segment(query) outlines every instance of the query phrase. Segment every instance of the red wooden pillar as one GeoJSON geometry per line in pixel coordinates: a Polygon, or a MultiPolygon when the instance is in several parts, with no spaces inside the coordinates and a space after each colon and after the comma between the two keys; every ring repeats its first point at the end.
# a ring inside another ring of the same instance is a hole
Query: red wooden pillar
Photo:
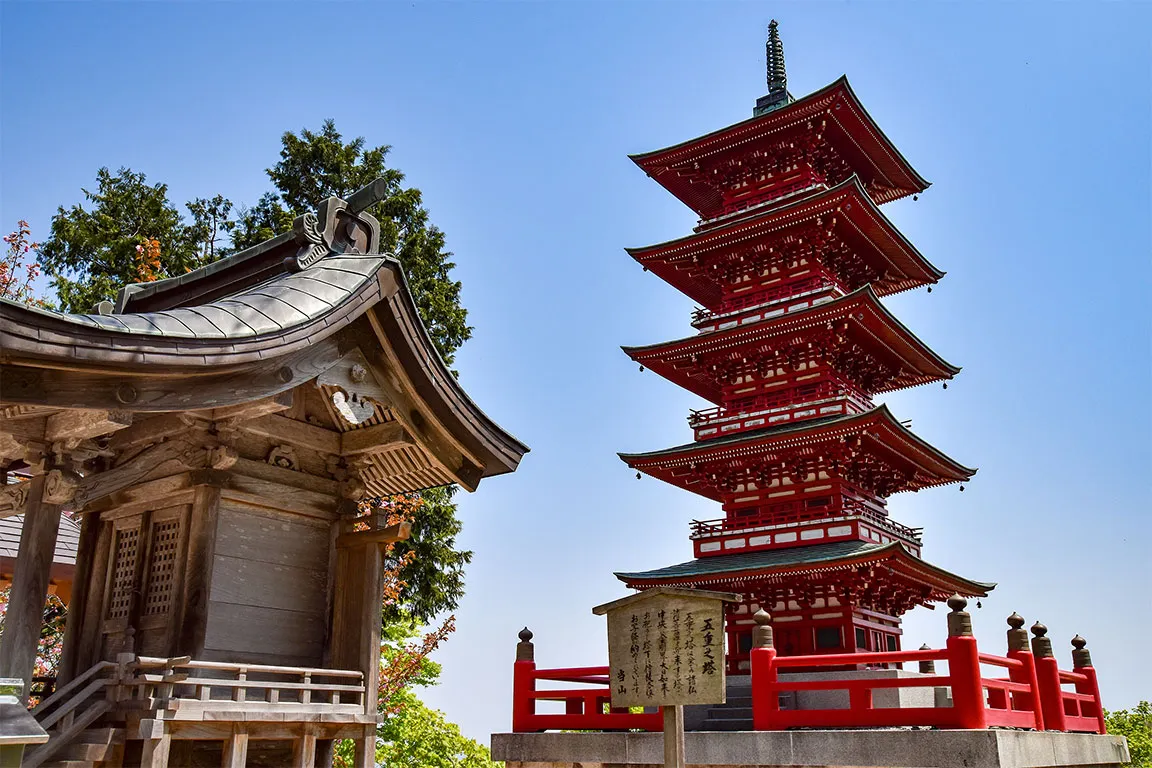
{"type": "Polygon", "coordinates": [[[753,631],[753,647],[750,653],[750,666],[753,720],[753,730],[773,730],[778,720],[776,716],[779,711],[779,694],[776,688],[778,678],[775,664],[776,650],[773,646],[773,634],[770,614],[762,609],[752,616],[757,626],[753,631]]]}
{"type": "Polygon", "coordinates": [[[520,641],[516,649],[516,661],[514,666],[512,724],[512,731],[517,733],[526,732],[535,732],[534,722],[535,712],[535,678],[536,666],[534,660],[534,647],[531,641],[533,634],[526,626],[519,634],[520,641]]]}
{"type": "Polygon", "coordinates": [[[1074,671],[1085,676],[1086,680],[1076,682],[1075,686],[1077,693],[1092,696],[1091,711],[1085,711],[1085,703],[1081,702],[1080,706],[1082,715],[1095,717],[1097,721],[1097,733],[1103,734],[1107,732],[1096,673],[1092,663],[1090,653],[1086,648],[1086,640],[1077,634],[1071,641],[1074,648],[1072,653],[1074,671]]]}
{"type": "Polygon", "coordinates": [[[968,601],[956,593],[947,603],[952,610],[948,615],[948,635],[947,642],[948,660],[954,711],[957,727],[968,729],[986,729],[987,723],[978,646],[972,633],[971,616],[964,610],[968,601]]]}
{"type": "Polygon", "coordinates": [[[1047,627],[1037,621],[1030,630],[1034,636],[1031,642],[1035,662],[1041,709],[1046,730],[1067,731],[1058,663],[1054,656],[1050,638],[1046,637],[1047,627]]]}
{"type": "Polygon", "coordinates": [[[1036,670],[1033,656],[1029,648],[1027,631],[1023,629],[1025,619],[1014,612],[1007,620],[1010,627],[1007,634],[1008,642],[1007,658],[1021,662],[1022,667],[1009,669],[1009,678],[1014,682],[1027,684],[1032,693],[1011,693],[1012,710],[1020,711],[1031,711],[1034,716],[1034,726],[1037,731],[1045,730],[1043,716],[1039,701],[1036,670]]]}

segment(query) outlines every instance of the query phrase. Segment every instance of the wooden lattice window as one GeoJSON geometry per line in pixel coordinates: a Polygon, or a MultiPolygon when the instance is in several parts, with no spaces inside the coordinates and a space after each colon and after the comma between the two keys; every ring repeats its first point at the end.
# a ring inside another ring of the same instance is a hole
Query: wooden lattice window
{"type": "Polygon", "coordinates": [[[116,530],[111,596],[108,605],[107,619],[126,619],[130,611],[132,594],[134,587],[136,563],[140,537],[138,528],[116,530]]]}
{"type": "Polygon", "coordinates": [[[170,608],[173,586],[175,581],[176,561],[181,529],[179,518],[153,522],[151,529],[151,558],[147,580],[147,592],[143,607],[143,616],[166,614],[170,608]]]}

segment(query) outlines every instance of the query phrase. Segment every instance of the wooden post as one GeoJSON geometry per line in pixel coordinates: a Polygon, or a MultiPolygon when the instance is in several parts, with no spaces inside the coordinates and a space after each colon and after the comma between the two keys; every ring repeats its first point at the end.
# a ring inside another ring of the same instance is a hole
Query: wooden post
{"type": "Polygon", "coordinates": [[[146,719],[140,720],[140,734],[143,741],[141,760],[141,768],[168,768],[172,741],[171,734],[167,732],[163,720],[146,719]]]}
{"type": "Polygon", "coordinates": [[[683,705],[663,706],[664,760],[664,768],[686,768],[683,705]]]}
{"type": "Polygon", "coordinates": [[[1007,633],[1008,658],[1021,662],[1022,667],[1009,670],[1009,679],[1015,682],[1027,684],[1033,693],[1011,693],[1012,709],[1034,712],[1034,729],[1041,731],[1045,729],[1040,704],[1034,659],[1029,647],[1027,631],[1023,629],[1025,619],[1015,612],[1006,620],[1010,627],[1007,633]]]}
{"type": "Polygon", "coordinates": [[[301,738],[294,740],[293,768],[315,768],[317,749],[317,739],[315,726],[305,725],[301,738]]]}
{"type": "MultiPolygon", "coordinates": [[[[930,660],[923,660],[919,662],[918,669],[919,673],[923,674],[932,675],[936,673],[935,664],[934,660],[928,659],[930,660]]],[[[921,646],[919,650],[932,650],[926,643],[921,646]]]]}
{"type": "Polygon", "coordinates": [[[233,733],[225,742],[222,764],[223,768],[244,768],[246,760],[248,741],[248,735],[242,726],[234,726],[233,733]]]}
{"type": "Polygon", "coordinates": [[[374,725],[370,726],[365,726],[364,736],[354,741],[355,751],[353,764],[354,768],[375,768],[375,738],[376,730],[374,725]]]}
{"type": "Polygon", "coordinates": [[[1046,637],[1047,627],[1037,621],[1030,629],[1034,636],[1031,642],[1032,652],[1035,662],[1040,702],[1045,730],[1067,731],[1058,663],[1054,656],[1050,637],[1046,637]]]}
{"type": "Polygon", "coordinates": [[[24,508],[24,520],[3,634],[0,638],[0,677],[23,679],[22,703],[26,703],[37,653],[61,511],[60,505],[43,503],[46,480],[45,466],[42,462],[32,462],[34,466],[39,465],[31,479],[24,508]]]}
{"type": "Polygon", "coordinates": [[[516,648],[516,659],[514,667],[512,725],[513,733],[535,732],[532,721],[535,713],[535,701],[532,696],[535,691],[535,676],[534,647],[531,641],[534,634],[526,626],[517,636],[521,639],[516,648]]]}
{"type": "Polygon", "coordinates": [[[57,685],[62,686],[73,678],[77,673],[76,667],[77,647],[83,615],[82,608],[94,591],[90,584],[92,577],[94,561],[101,524],[98,513],[83,515],[76,559],[75,581],[66,616],[66,626],[62,646],[62,654],[57,676],[57,685]]]}
{"type": "Polygon", "coordinates": [[[1077,634],[1071,641],[1074,649],[1072,653],[1074,671],[1083,675],[1088,679],[1074,683],[1077,693],[1092,696],[1093,700],[1090,712],[1085,712],[1084,702],[1080,703],[1081,713],[1085,716],[1094,716],[1097,722],[1097,733],[1103,734],[1107,732],[1096,673],[1092,663],[1090,653],[1086,647],[1086,640],[1077,634]]]}
{"type": "Polygon", "coordinates": [[[946,602],[952,610],[948,615],[948,634],[947,643],[949,672],[957,727],[969,729],[986,729],[987,721],[978,648],[972,632],[971,617],[964,609],[967,605],[967,600],[956,593],[946,602]]]}
{"type": "Polygon", "coordinates": [[[776,652],[771,624],[771,615],[762,608],[752,617],[757,626],[753,629],[753,647],[750,654],[752,703],[753,707],[753,730],[772,730],[779,710],[779,694],[776,688],[777,672],[775,665],[776,652]]]}

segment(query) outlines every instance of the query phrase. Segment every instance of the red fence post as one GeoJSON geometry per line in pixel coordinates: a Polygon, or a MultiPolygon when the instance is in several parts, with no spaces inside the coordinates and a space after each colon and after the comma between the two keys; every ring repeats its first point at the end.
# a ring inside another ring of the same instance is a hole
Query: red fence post
{"type": "Polygon", "coordinates": [[[1026,620],[1015,612],[1006,620],[1010,627],[1007,633],[1008,647],[1007,657],[1020,662],[1023,666],[1009,670],[1009,679],[1014,682],[1026,684],[1030,689],[1030,693],[1011,693],[1012,709],[1032,712],[1034,716],[1034,728],[1039,731],[1045,730],[1041,707],[1034,659],[1029,647],[1027,631],[1023,629],[1026,620]]]}
{"type": "Polygon", "coordinates": [[[1034,636],[1031,642],[1035,662],[1041,709],[1046,730],[1067,731],[1058,663],[1054,656],[1050,637],[1046,637],[1047,627],[1037,621],[1030,629],[1034,636]]]}
{"type": "Polygon", "coordinates": [[[956,593],[946,602],[952,610],[948,615],[948,632],[947,645],[950,682],[957,727],[968,729],[986,729],[987,722],[978,647],[972,632],[971,616],[964,609],[967,605],[967,600],[956,593]]]}
{"type": "Polygon", "coordinates": [[[534,727],[535,707],[535,678],[536,666],[534,660],[534,648],[531,642],[533,634],[526,626],[518,635],[521,641],[516,646],[516,661],[514,667],[512,725],[512,731],[516,733],[533,732],[540,730],[534,727]]]}
{"type": "Polygon", "coordinates": [[[1086,716],[1094,716],[1097,721],[1097,733],[1106,734],[1106,726],[1096,673],[1092,663],[1090,653],[1086,648],[1086,640],[1077,634],[1071,641],[1074,649],[1072,653],[1074,671],[1085,676],[1086,680],[1076,682],[1075,686],[1077,693],[1091,696],[1093,700],[1093,711],[1086,713],[1082,712],[1085,704],[1081,703],[1081,712],[1086,716]]]}
{"type": "Polygon", "coordinates": [[[753,631],[753,647],[750,654],[752,706],[753,712],[753,729],[758,731],[765,730],[772,730],[779,710],[779,694],[775,686],[777,679],[777,670],[775,665],[776,651],[773,645],[773,634],[770,614],[761,608],[752,618],[757,625],[753,631]]]}

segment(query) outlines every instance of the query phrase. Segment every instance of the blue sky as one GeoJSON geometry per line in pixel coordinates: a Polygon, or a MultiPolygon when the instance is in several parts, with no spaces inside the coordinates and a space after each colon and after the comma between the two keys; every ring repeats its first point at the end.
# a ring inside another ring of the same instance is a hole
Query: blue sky
{"type": "MultiPolygon", "coordinates": [[[[925,529],[925,558],[972,578],[1001,583],[973,617],[983,647],[1000,653],[1009,612],[1047,623],[1066,664],[1072,634],[1087,636],[1111,709],[1152,698],[1152,670],[1137,639],[1152,636],[1149,557],[1152,439],[1149,323],[1152,7],[1144,4],[716,3],[2,3],[0,7],[0,228],[25,217],[42,238],[58,205],[76,203],[100,166],[127,166],[168,184],[175,202],[219,194],[249,205],[271,187],[263,171],[277,159],[280,134],[334,118],[343,133],[394,146],[391,159],[423,192],[433,220],[446,231],[476,335],[457,357],[462,382],[483,409],[533,447],[517,474],[485,481],[476,494],[461,497],[462,544],[476,551],[455,635],[441,652],[445,679],[425,696],[477,739],[509,728],[513,649],[518,629],[530,625],[544,667],[605,662],[604,622],[589,609],[625,593],[611,572],[661,566],[689,559],[688,521],[719,516],[716,505],[654,480],[637,481],[614,453],[674,446],[691,438],[684,417],[701,402],[651,373],[640,373],[617,347],[688,336],[691,302],[634,263],[621,249],[687,234],[694,215],[632,165],[625,155],[666,146],[746,118],[764,89],[763,40],[769,18],[780,19],[792,92],[802,96],[846,73],[865,106],[932,187],[918,199],[886,205],[886,213],[947,277],[931,295],[921,290],[887,300],[895,314],[963,372],[946,392],[935,385],[892,395],[887,403],[921,435],[980,473],[961,495],[955,486],[891,499],[896,519],[925,529]]],[[[907,616],[905,647],[944,642],[944,612],[919,609],[907,616]]]]}

